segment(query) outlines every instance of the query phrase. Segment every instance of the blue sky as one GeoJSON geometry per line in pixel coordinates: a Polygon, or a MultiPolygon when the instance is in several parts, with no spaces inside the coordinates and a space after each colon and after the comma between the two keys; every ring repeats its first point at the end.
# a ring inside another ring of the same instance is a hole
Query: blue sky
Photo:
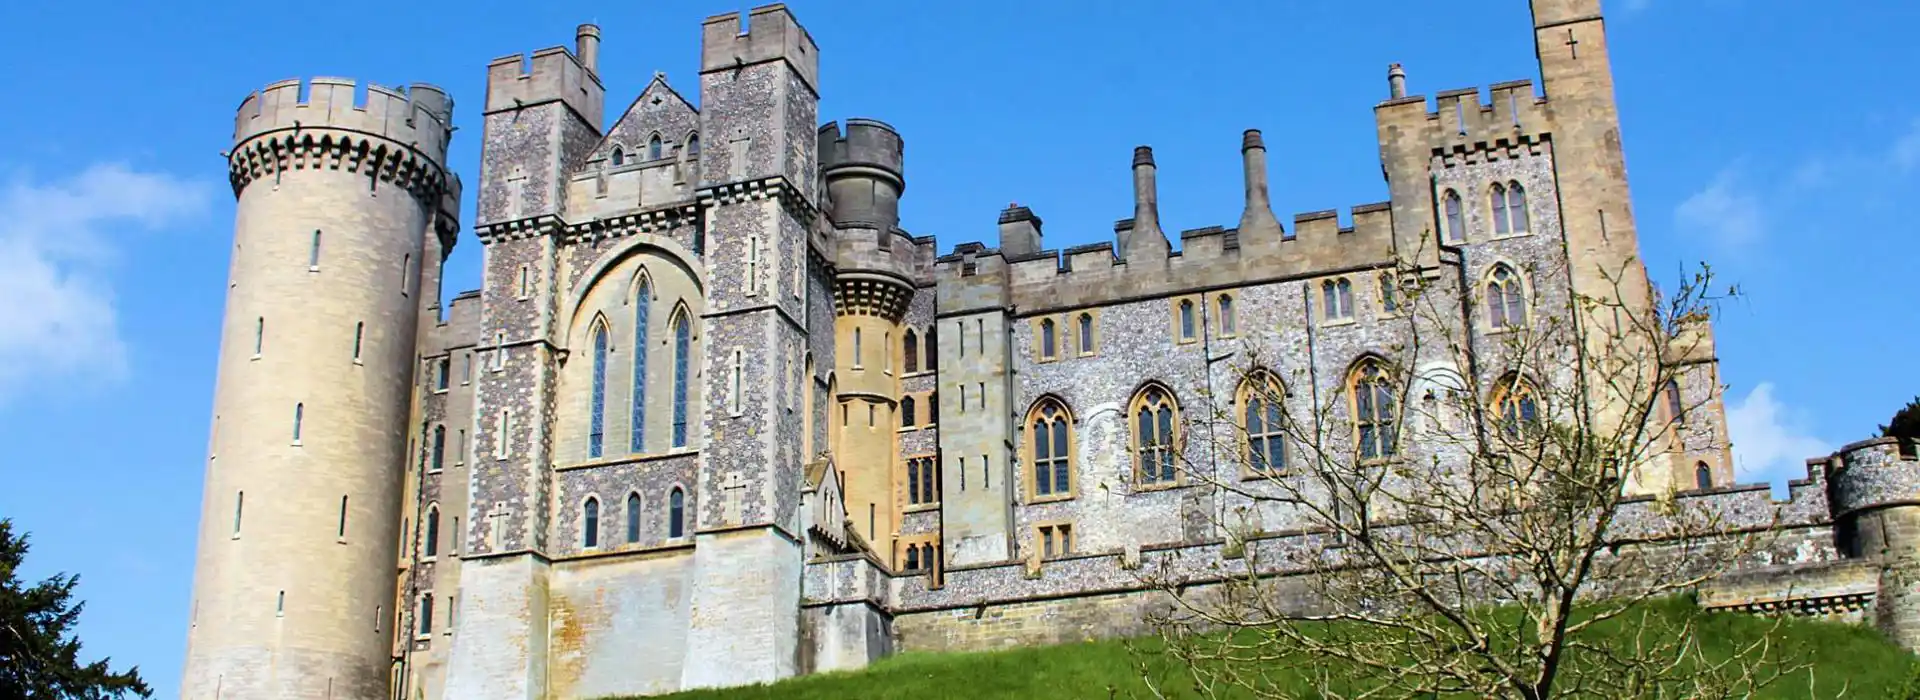
{"type": "MultiPolygon", "coordinates": [[[[36,538],[27,575],[79,571],[89,608],[81,627],[90,652],[137,664],[165,698],[177,692],[233,209],[223,161],[235,109],[248,91],[286,77],[338,74],[388,84],[435,82],[457,98],[453,167],[475,183],[484,65],[494,57],[572,41],[574,24],[597,20],[605,30],[601,67],[611,112],[629,103],[656,70],[694,99],[701,18],[748,5],[724,2],[421,2],[245,3],[224,0],[189,3],[13,2],[0,7],[0,42],[14,50],[16,68],[0,73],[0,135],[0,368],[0,512],[36,538]]],[[[1112,221],[1130,215],[1130,148],[1155,146],[1166,229],[1235,224],[1240,211],[1239,132],[1263,128],[1270,151],[1275,208],[1282,215],[1383,200],[1371,106],[1385,95],[1385,65],[1404,62],[1415,94],[1537,76],[1523,2],[1265,3],[964,2],[929,10],[930,3],[810,0],[789,3],[822,48],[822,119],[869,117],[892,122],[908,139],[904,225],[952,243],[994,239],[996,211],[1015,200],[1043,216],[1050,247],[1110,239],[1112,221]]],[[[1642,249],[1658,277],[1706,259],[1747,295],[1723,310],[1717,336],[1741,478],[1770,481],[1805,473],[1799,461],[1868,434],[1920,388],[1913,269],[1920,256],[1920,232],[1900,205],[1920,195],[1920,94],[1909,89],[1920,4],[1887,0],[1816,4],[1787,0],[1620,0],[1608,5],[1614,66],[1642,249]]],[[[447,295],[477,285],[478,244],[466,231],[448,269],[447,295]]]]}

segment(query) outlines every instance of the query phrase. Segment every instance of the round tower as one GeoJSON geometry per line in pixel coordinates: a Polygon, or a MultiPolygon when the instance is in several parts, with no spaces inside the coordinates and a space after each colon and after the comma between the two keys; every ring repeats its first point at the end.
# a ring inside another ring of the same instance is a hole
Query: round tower
{"type": "Polygon", "coordinates": [[[1920,459],[1913,443],[1885,436],[1843,446],[1827,464],[1829,506],[1838,530],[1841,548],[1851,556],[1876,562],[1879,576],[1872,621],[1885,635],[1908,650],[1920,650],[1920,488],[1920,459]]]}
{"type": "Polygon", "coordinates": [[[881,121],[848,118],[843,135],[837,122],[819,129],[820,167],[828,202],[826,208],[835,228],[835,374],[838,406],[830,414],[831,429],[837,431],[835,463],[843,466],[845,504],[857,530],[877,547],[890,564],[898,565],[891,552],[896,531],[895,436],[900,420],[900,379],[905,371],[903,347],[909,330],[902,323],[914,289],[913,274],[916,252],[910,238],[898,228],[898,202],[904,190],[903,141],[898,131],[881,121]]]}
{"type": "Polygon", "coordinates": [[[421,84],[402,91],[369,85],[359,95],[352,81],[320,78],[278,82],[248,97],[240,106],[228,165],[237,203],[233,256],[221,338],[182,698],[388,698],[403,473],[410,463],[407,437],[417,329],[437,290],[421,288],[423,264],[431,281],[455,228],[440,204],[452,186],[444,166],[452,104],[442,90],[421,84]]]}

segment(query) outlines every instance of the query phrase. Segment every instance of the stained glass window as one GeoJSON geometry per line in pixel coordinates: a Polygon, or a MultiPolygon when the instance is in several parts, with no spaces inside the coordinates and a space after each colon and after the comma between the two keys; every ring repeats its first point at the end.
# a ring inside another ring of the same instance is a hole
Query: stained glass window
{"type": "Polygon", "coordinates": [[[1458,193],[1450,189],[1444,194],[1445,235],[1449,242],[1458,243],[1464,241],[1466,231],[1464,222],[1462,201],[1458,193]]]}
{"type": "Polygon", "coordinates": [[[1177,437],[1175,433],[1175,408],[1171,395],[1157,385],[1146,388],[1135,400],[1134,406],[1137,467],[1141,482],[1146,483],[1171,483],[1175,477],[1174,465],[1177,437]]]}
{"type": "Polygon", "coordinates": [[[682,312],[676,314],[673,320],[674,348],[674,382],[672,398],[673,424],[672,446],[677,448],[687,446],[689,373],[691,345],[691,335],[690,322],[686,314],[682,312]]]}
{"type": "Polygon", "coordinates": [[[636,453],[644,451],[644,441],[647,371],[650,331],[649,324],[650,308],[653,297],[648,279],[642,275],[633,301],[635,332],[632,354],[633,373],[632,378],[630,433],[630,451],[636,453]]]}
{"type": "Polygon", "coordinates": [[[594,328],[590,405],[589,456],[595,458],[601,457],[604,453],[604,431],[608,343],[607,330],[604,325],[598,325],[594,328]]]}
{"type": "Polygon", "coordinates": [[[1032,440],[1031,462],[1034,466],[1034,491],[1036,495],[1064,495],[1070,492],[1070,440],[1069,433],[1071,420],[1067,412],[1059,402],[1047,398],[1035,408],[1030,419],[1029,429],[1032,440]]]}
{"type": "Polygon", "coordinates": [[[1368,362],[1356,372],[1352,384],[1353,406],[1361,456],[1364,460],[1390,457],[1397,453],[1396,428],[1394,422],[1396,402],[1392,388],[1386,375],[1376,363],[1368,362]]]}

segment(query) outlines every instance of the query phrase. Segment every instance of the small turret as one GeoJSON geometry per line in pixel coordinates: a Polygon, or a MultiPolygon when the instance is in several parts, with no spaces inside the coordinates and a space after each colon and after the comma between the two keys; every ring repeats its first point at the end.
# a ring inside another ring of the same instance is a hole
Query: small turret
{"type": "Polygon", "coordinates": [[[576,39],[576,55],[581,65],[590,73],[597,75],[597,59],[600,40],[600,28],[593,24],[580,24],[577,30],[576,39]]]}
{"type": "Polygon", "coordinates": [[[887,123],[866,119],[848,119],[844,136],[838,123],[830,122],[820,128],[818,138],[821,174],[829,193],[831,217],[837,226],[871,228],[886,234],[898,227],[898,199],[904,193],[904,143],[898,132],[887,123]]]}
{"type": "Polygon", "coordinates": [[[999,215],[1000,248],[1003,255],[1010,258],[1030,255],[1042,249],[1042,220],[1028,208],[1011,202],[999,215]]]}
{"type": "Polygon", "coordinates": [[[1135,252],[1157,252],[1163,257],[1169,248],[1165,235],[1158,222],[1156,168],[1151,147],[1143,145],[1134,149],[1133,164],[1133,178],[1135,205],[1134,217],[1129,221],[1120,222],[1115,228],[1119,242],[1121,259],[1136,260],[1135,252]]]}
{"type": "Polygon", "coordinates": [[[1242,148],[1245,184],[1245,208],[1238,227],[1244,240],[1249,233],[1279,233],[1281,228],[1272,210],[1269,198],[1267,174],[1266,152],[1261,132],[1255,128],[1244,131],[1242,148]]]}

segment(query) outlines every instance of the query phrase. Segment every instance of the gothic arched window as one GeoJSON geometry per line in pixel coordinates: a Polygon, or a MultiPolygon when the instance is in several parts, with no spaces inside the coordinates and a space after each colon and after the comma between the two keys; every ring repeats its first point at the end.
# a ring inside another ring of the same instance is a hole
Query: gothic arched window
{"type": "Polygon", "coordinates": [[[672,396],[673,425],[672,446],[676,448],[685,447],[688,442],[688,399],[690,376],[691,334],[691,322],[685,309],[676,310],[672,321],[674,344],[674,382],[672,396]]]}
{"type": "Polygon", "coordinates": [[[650,137],[648,145],[648,160],[658,160],[663,157],[663,147],[661,137],[656,133],[650,137]]]}
{"type": "Polygon", "coordinates": [[[1493,328],[1510,328],[1523,326],[1526,322],[1526,306],[1522,278],[1512,268],[1504,264],[1499,264],[1494,267],[1488,279],[1486,296],[1490,317],[1490,322],[1493,328]]]}
{"type": "Polygon", "coordinates": [[[1669,379],[1666,383],[1663,390],[1669,420],[1676,424],[1684,422],[1685,414],[1682,396],[1676,380],[1669,379]]]}
{"type": "Polygon", "coordinates": [[[1033,493],[1035,497],[1063,496],[1071,494],[1071,475],[1072,419],[1070,414],[1058,400],[1048,397],[1038,402],[1029,413],[1027,427],[1031,452],[1029,461],[1033,466],[1033,493]]]}
{"type": "Polygon", "coordinates": [[[1397,400],[1389,378],[1377,362],[1368,360],[1358,366],[1349,378],[1349,392],[1352,402],[1353,420],[1361,459],[1378,459],[1391,457],[1397,454],[1397,429],[1395,421],[1397,410],[1397,400]]]}
{"type": "Polygon", "coordinates": [[[616,166],[621,166],[625,164],[625,152],[621,147],[617,146],[611,151],[611,165],[616,166]]]}
{"type": "Polygon", "coordinates": [[[1175,479],[1175,463],[1178,441],[1178,408],[1172,394],[1156,383],[1142,389],[1133,400],[1131,414],[1135,421],[1134,440],[1137,477],[1142,484],[1173,483],[1175,479]]]}
{"type": "Polygon", "coordinates": [[[907,329],[903,341],[903,372],[908,373],[918,372],[919,366],[919,338],[912,329],[907,329]]]}
{"type": "Polygon", "coordinates": [[[439,526],[440,514],[437,505],[429,505],[422,534],[423,538],[423,557],[437,557],[439,534],[439,526]]]}
{"type": "Polygon", "coordinates": [[[1708,464],[1703,461],[1697,463],[1695,471],[1696,487],[1703,490],[1712,488],[1713,482],[1711,470],[1708,464]]]}
{"type": "Polygon", "coordinates": [[[1193,340],[1196,336],[1195,305],[1189,300],[1181,300],[1178,307],[1179,338],[1183,341],[1193,340]]]}
{"type": "Polygon", "coordinates": [[[1325,320],[1333,321],[1351,319],[1353,314],[1351,291],[1351,283],[1346,277],[1323,281],[1322,286],[1323,315],[1325,320]]]}
{"type": "Polygon", "coordinates": [[[1079,341],[1078,352],[1084,355],[1093,353],[1095,349],[1094,340],[1094,322],[1091,313],[1081,313],[1077,320],[1079,341]]]}
{"type": "Polygon", "coordinates": [[[582,514],[582,521],[583,547],[588,548],[598,547],[599,523],[599,503],[597,498],[589,496],[583,505],[582,514]]]}
{"type": "Polygon", "coordinates": [[[1509,228],[1512,233],[1524,233],[1528,231],[1530,226],[1528,206],[1522,186],[1517,182],[1509,182],[1506,189],[1507,195],[1507,213],[1510,220],[1509,228]]]}
{"type": "Polygon", "coordinates": [[[1493,406],[1498,417],[1501,430],[1510,437],[1519,437],[1523,426],[1534,424],[1539,420],[1538,401],[1531,385],[1521,378],[1509,377],[1500,383],[1494,395],[1493,406]]]}
{"type": "Polygon", "coordinates": [[[1490,195],[1494,235],[1499,236],[1512,232],[1508,208],[1507,189],[1503,184],[1497,182],[1491,186],[1490,195]]]}
{"type": "Polygon", "coordinates": [[[653,297],[649,278],[643,274],[638,277],[635,294],[631,302],[634,307],[633,316],[635,327],[631,354],[632,358],[630,433],[630,451],[636,453],[644,451],[644,439],[647,373],[647,364],[650,342],[650,308],[653,297]]]}
{"type": "Polygon", "coordinates": [[[1056,355],[1056,323],[1051,319],[1043,319],[1040,325],[1040,354],[1042,359],[1053,359],[1056,355]]]}
{"type": "Polygon", "coordinates": [[[630,544],[638,542],[640,538],[641,522],[641,500],[637,493],[630,493],[626,499],[625,508],[626,542],[630,544]]]}
{"type": "Polygon", "coordinates": [[[601,457],[604,452],[604,434],[606,386],[609,346],[607,326],[603,323],[596,323],[593,330],[592,367],[590,405],[589,456],[595,458],[601,457]]]}
{"type": "Polygon", "coordinates": [[[1241,387],[1240,403],[1246,439],[1246,463],[1250,471],[1268,473],[1285,471],[1286,463],[1283,411],[1280,401],[1285,395],[1280,383],[1264,370],[1250,374],[1241,387]]]}
{"type": "Polygon", "coordinates": [[[1459,243],[1464,242],[1466,230],[1463,217],[1463,206],[1462,199],[1456,191],[1448,188],[1443,196],[1444,223],[1443,230],[1446,241],[1453,243],[1459,243]]]}
{"type": "Polygon", "coordinates": [[[1219,296],[1216,303],[1219,319],[1220,335],[1225,336],[1232,336],[1236,334],[1236,321],[1233,297],[1224,294],[1219,296]]]}
{"type": "Polygon", "coordinates": [[[910,428],[917,425],[916,410],[916,401],[912,396],[902,397],[900,404],[900,427],[905,428],[910,428]]]}
{"type": "Polygon", "coordinates": [[[678,538],[684,536],[684,494],[681,488],[676,486],[671,491],[669,497],[668,534],[669,538],[678,538]]]}
{"type": "Polygon", "coordinates": [[[697,158],[700,154],[700,139],[698,134],[695,132],[689,134],[685,147],[688,158],[697,158]]]}

